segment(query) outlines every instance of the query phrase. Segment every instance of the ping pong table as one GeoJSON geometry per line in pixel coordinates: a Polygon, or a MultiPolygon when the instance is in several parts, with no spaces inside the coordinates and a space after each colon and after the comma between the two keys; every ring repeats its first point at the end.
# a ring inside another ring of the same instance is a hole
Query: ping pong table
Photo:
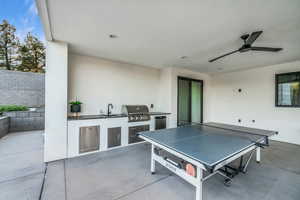
{"type": "Polygon", "coordinates": [[[229,186],[232,178],[240,172],[245,172],[254,152],[256,151],[256,161],[260,163],[260,154],[261,148],[269,145],[269,137],[278,133],[276,131],[272,131],[225,124],[209,122],[211,123],[184,126],[176,128],[142,132],[138,136],[151,144],[151,173],[155,174],[155,162],[157,162],[196,187],[196,200],[202,200],[202,183],[209,178],[216,174],[221,175],[225,177],[225,185],[229,186]],[[240,159],[239,166],[235,168],[229,165],[236,159],[240,159]],[[247,153],[248,158],[245,163],[243,160],[247,153]],[[204,177],[204,170],[206,175],[204,177]]]}

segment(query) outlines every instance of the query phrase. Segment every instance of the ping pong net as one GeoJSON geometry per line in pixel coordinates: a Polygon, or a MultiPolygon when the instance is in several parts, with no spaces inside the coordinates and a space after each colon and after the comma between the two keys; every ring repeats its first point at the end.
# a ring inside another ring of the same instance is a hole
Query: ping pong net
{"type": "Polygon", "coordinates": [[[186,126],[191,126],[201,128],[206,127],[210,128],[212,134],[225,135],[238,137],[250,140],[252,142],[257,143],[255,144],[262,147],[264,146],[268,146],[269,144],[269,137],[279,133],[275,131],[274,131],[245,127],[239,126],[220,123],[210,122],[206,123],[201,123],[203,124],[195,123],[191,123],[188,125],[183,125],[186,126]],[[215,133],[213,130],[214,128],[216,131],[215,133]]]}

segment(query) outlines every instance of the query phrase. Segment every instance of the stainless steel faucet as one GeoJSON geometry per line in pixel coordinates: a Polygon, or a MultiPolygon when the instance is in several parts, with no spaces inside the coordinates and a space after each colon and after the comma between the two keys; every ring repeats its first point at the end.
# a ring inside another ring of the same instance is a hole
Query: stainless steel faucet
{"type": "Polygon", "coordinates": [[[113,109],[113,104],[109,103],[111,104],[108,104],[107,109],[107,114],[108,116],[111,115],[111,109],[113,109]]]}

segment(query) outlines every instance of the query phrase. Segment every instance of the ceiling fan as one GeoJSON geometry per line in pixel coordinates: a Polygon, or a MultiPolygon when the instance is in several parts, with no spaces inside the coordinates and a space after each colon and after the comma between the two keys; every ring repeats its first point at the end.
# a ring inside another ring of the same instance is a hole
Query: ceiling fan
{"type": "Polygon", "coordinates": [[[244,44],[237,50],[227,53],[223,55],[210,60],[209,61],[209,62],[213,62],[219,59],[229,55],[233,54],[237,52],[244,53],[242,52],[253,51],[262,51],[273,52],[277,52],[282,50],[282,48],[263,47],[258,47],[252,46],[252,45],[257,38],[261,35],[263,31],[255,31],[257,32],[252,32],[251,35],[247,34],[243,35],[240,37],[244,42],[244,44]]]}

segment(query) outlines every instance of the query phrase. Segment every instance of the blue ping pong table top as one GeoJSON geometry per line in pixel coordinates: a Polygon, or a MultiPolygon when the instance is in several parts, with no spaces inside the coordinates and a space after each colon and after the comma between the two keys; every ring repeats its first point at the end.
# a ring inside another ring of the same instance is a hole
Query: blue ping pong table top
{"type": "Polygon", "coordinates": [[[230,134],[234,131],[219,128],[202,125],[198,125],[196,126],[187,126],[169,129],[166,129],[154,131],[141,132],[140,135],[157,143],[173,150],[201,163],[206,165],[208,167],[212,167],[226,159],[254,145],[264,137],[260,136],[251,136],[251,140],[247,137],[240,136],[235,134],[230,134]]]}

